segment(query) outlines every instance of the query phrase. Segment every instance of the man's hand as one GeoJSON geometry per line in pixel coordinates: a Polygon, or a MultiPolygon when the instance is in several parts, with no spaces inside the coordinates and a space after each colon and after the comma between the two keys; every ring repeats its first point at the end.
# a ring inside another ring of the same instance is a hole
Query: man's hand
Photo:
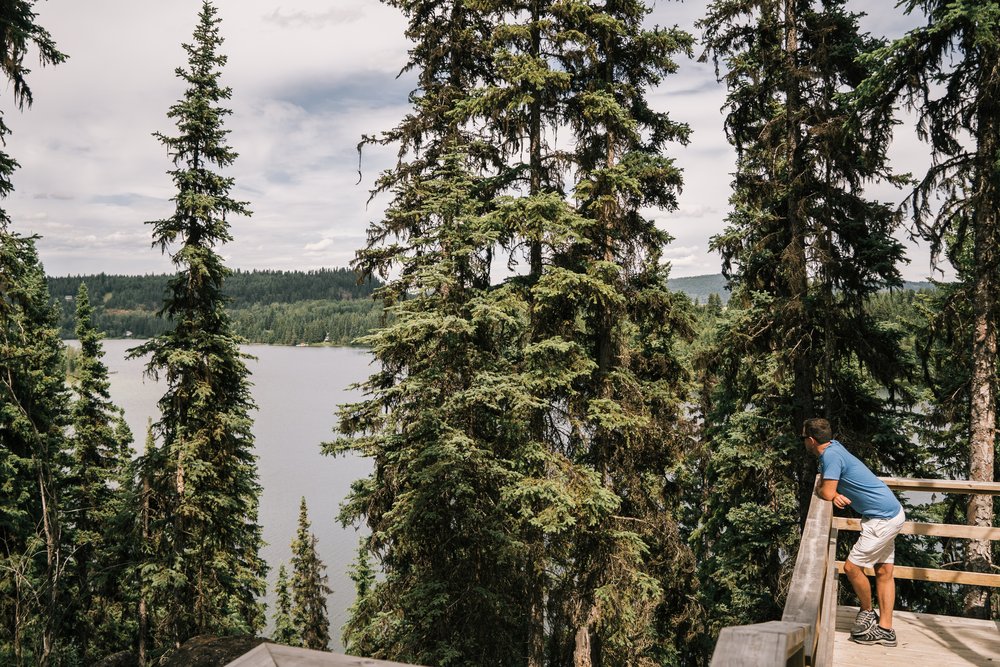
{"type": "Polygon", "coordinates": [[[837,491],[839,480],[834,479],[828,480],[823,478],[818,490],[818,495],[825,500],[832,501],[835,506],[842,509],[851,504],[851,500],[847,497],[837,491]]]}

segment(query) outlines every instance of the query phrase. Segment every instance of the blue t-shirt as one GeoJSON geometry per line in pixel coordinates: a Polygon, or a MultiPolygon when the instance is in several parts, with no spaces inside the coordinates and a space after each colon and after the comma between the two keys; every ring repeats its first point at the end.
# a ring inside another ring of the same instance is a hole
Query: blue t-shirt
{"type": "Polygon", "coordinates": [[[902,509],[900,503],[884,482],[880,480],[858,459],[849,452],[837,440],[832,440],[819,457],[820,472],[823,480],[839,480],[837,491],[851,500],[851,507],[865,518],[889,519],[895,517],[902,509]]]}

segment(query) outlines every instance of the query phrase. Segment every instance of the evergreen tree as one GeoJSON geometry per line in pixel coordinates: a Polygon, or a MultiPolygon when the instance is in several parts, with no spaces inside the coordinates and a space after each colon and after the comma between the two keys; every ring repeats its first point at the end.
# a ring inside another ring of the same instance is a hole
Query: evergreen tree
{"type": "MultiPolygon", "coordinates": [[[[66,559],[59,495],[65,460],[69,396],[65,389],[62,346],[57,337],[44,272],[38,258],[33,237],[24,237],[15,232],[5,211],[0,208],[0,467],[4,481],[0,493],[0,620],[0,661],[18,666],[28,664],[46,665],[58,657],[60,634],[66,623],[64,578],[66,559]]],[[[47,31],[35,23],[34,1],[6,0],[0,4],[0,70],[10,84],[14,106],[21,110],[33,102],[23,58],[34,48],[42,65],[57,64],[65,60],[47,31]]],[[[5,150],[0,150],[0,199],[13,190],[12,175],[18,164],[5,150]]],[[[10,129],[0,111],[0,141],[6,142],[10,129]]]]}
{"type": "MultiPolygon", "coordinates": [[[[552,429],[549,450],[562,453],[597,483],[592,492],[590,525],[574,529],[565,562],[567,576],[558,583],[551,598],[554,660],[570,654],[575,665],[630,663],[642,659],[670,664],[688,661],[687,637],[697,626],[690,604],[694,566],[679,527],[680,486],[668,482],[681,459],[690,427],[683,412],[687,378],[674,346],[692,331],[690,302],[666,289],[667,267],[661,263],[662,249],[671,239],[641,210],[647,207],[674,209],[682,182],[681,172],[664,153],[671,142],[687,143],[689,129],[649,105],[648,90],[677,68],[673,57],[690,53],[692,36],[677,29],[647,29],[642,25],[648,9],[644,2],[620,1],[598,7],[582,2],[559,8],[567,31],[576,37],[558,55],[559,68],[570,75],[564,117],[573,131],[574,149],[570,154],[576,237],[556,251],[534,289],[534,307],[544,335],[541,344],[569,343],[570,355],[586,361],[583,372],[547,396],[550,423],[569,422],[573,429],[552,429]]],[[[545,368],[542,378],[566,377],[561,364],[545,368]]]]}
{"type": "Polygon", "coordinates": [[[222,42],[214,5],[203,2],[192,43],[184,45],[189,65],[176,73],[188,86],[183,98],[169,109],[168,117],[175,119],[178,136],[156,135],[172,155],[175,168],[170,174],[177,188],[173,216],[153,222],[153,243],[165,252],[176,242],[181,246],[170,256],[179,273],[170,281],[162,313],[173,325],[173,329],[132,350],[132,356],[151,354],[147,372],[166,381],[166,392],[159,404],[162,416],[156,427],[159,444],[144,456],[141,478],[150,484],[150,528],[156,548],[143,568],[150,585],[151,614],[160,625],[157,643],[178,645],[195,634],[253,633],[263,625],[263,611],[258,599],[264,593],[266,565],[258,554],[263,541],[257,517],[259,492],[249,412],[253,409],[248,371],[225,309],[222,286],[229,273],[214,247],[231,240],[229,217],[249,214],[246,204],[229,196],[234,180],[212,171],[232,165],[237,155],[225,142],[224,117],[231,112],[220,105],[232,92],[218,82],[227,58],[217,52],[222,42]]]}
{"type": "Polygon", "coordinates": [[[287,572],[284,564],[280,564],[274,591],[277,607],[274,619],[274,631],[271,638],[277,643],[292,646],[302,646],[302,636],[297,630],[292,615],[292,600],[287,572]]]}
{"type": "Polygon", "coordinates": [[[327,601],[332,592],[327,584],[326,567],[319,558],[317,550],[317,539],[310,529],[305,498],[301,501],[297,535],[292,544],[292,576],[290,584],[292,601],[291,620],[295,635],[304,647],[319,650],[328,650],[330,639],[327,601]]]}
{"type": "MultiPolygon", "coordinates": [[[[993,481],[996,466],[997,296],[1000,284],[1000,172],[996,157],[1000,148],[1000,112],[997,107],[1000,90],[1000,2],[955,3],[936,0],[910,0],[904,4],[906,12],[923,11],[928,22],[869,56],[871,75],[861,88],[860,106],[866,111],[865,124],[878,128],[871,150],[884,153],[891,138],[894,112],[900,102],[918,114],[917,134],[931,145],[935,161],[917,185],[911,199],[911,211],[917,227],[938,254],[952,238],[957,253],[969,256],[957,266],[971,305],[967,352],[970,361],[967,378],[968,418],[968,478],[973,480],[993,481]]],[[[991,571],[994,563],[991,542],[970,540],[965,557],[965,568],[972,571],[991,571]]],[[[966,512],[969,525],[991,526],[995,523],[994,498],[973,495],[966,512]]],[[[967,615],[985,617],[988,609],[988,589],[971,589],[965,603],[967,615]]]]}
{"type": "Polygon", "coordinates": [[[116,519],[123,510],[123,493],[128,488],[127,476],[130,466],[131,436],[121,409],[112,404],[109,392],[108,370],[102,361],[101,335],[93,326],[91,305],[86,285],[81,283],[76,299],[76,335],[82,348],[76,362],[76,399],[72,408],[72,462],[67,483],[65,505],[71,511],[73,534],[75,633],[81,661],[87,663],[102,652],[110,653],[127,647],[116,627],[116,617],[120,620],[122,610],[117,596],[120,573],[116,557],[117,546],[116,519]]]}
{"type": "Polygon", "coordinates": [[[508,398],[519,390],[505,355],[518,344],[525,320],[522,306],[509,290],[489,291],[491,261],[499,223],[484,215],[499,185],[491,179],[497,151],[469,121],[471,92],[490,79],[489,15],[469,3],[451,0],[389,2],[401,9],[410,21],[408,35],[414,43],[408,67],[418,73],[418,90],[413,93],[414,112],[379,140],[400,145],[400,163],[380,177],[376,190],[393,196],[382,220],[370,229],[368,246],[359,252],[356,267],[364,274],[395,277],[376,293],[394,320],[363,341],[371,346],[381,369],[365,383],[368,400],[342,408],[339,430],[343,437],[328,447],[330,452],[357,450],[375,461],[373,476],[356,484],[341,516],[346,523],[364,518],[372,532],[367,544],[383,575],[358,603],[345,631],[345,642],[362,654],[422,664],[519,664],[528,616],[523,575],[525,556],[504,491],[522,432],[509,414],[524,409],[508,398]]]}
{"type": "Polygon", "coordinates": [[[841,0],[714,1],[702,23],[707,47],[728,86],[726,132],[737,151],[737,168],[727,229],[711,243],[721,253],[732,293],[711,364],[718,387],[706,425],[711,444],[704,523],[695,537],[713,628],[774,617],[780,607],[788,553],[794,553],[816,475],[815,460],[806,454],[796,434],[805,417],[826,416],[844,440],[876,470],[899,473],[917,471],[923,459],[908,447],[900,413],[879,395],[899,396],[899,334],[879,328],[863,306],[880,288],[901,286],[896,264],[902,260],[902,247],[891,235],[898,221],[888,205],[864,199],[863,185],[878,179],[899,182],[889,171],[884,154],[862,159],[870,132],[849,126],[850,110],[843,96],[866,76],[856,57],[879,45],[858,32],[857,17],[845,11],[841,0]]]}
{"type": "Polygon", "coordinates": [[[66,387],[62,344],[56,334],[55,310],[51,307],[43,270],[35,249],[34,240],[6,230],[0,235],[0,276],[4,278],[3,312],[0,318],[0,466],[4,471],[4,483],[0,489],[0,537],[2,565],[0,572],[0,608],[3,614],[3,660],[17,666],[28,664],[47,665],[60,657],[62,632],[73,624],[67,616],[66,570],[68,563],[67,536],[61,500],[68,457],[69,394],[66,387]]]}
{"type": "MultiPolygon", "coordinates": [[[[366,539],[362,538],[359,542],[359,546],[355,560],[348,573],[355,586],[355,600],[349,611],[349,617],[353,617],[368,605],[368,597],[374,588],[375,582],[375,573],[371,563],[370,554],[371,550],[366,539]]],[[[352,634],[346,633],[344,638],[345,652],[352,655],[359,655],[358,649],[351,642],[352,634]]]]}
{"type": "Polygon", "coordinates": [[[637,212],[641,205],[672,205],[680,173],[657,153],[686,130],[647,108],[645,90],[673,67],[670,55],[691,43],[682,32],[641,30],[645,6],[626,2],[599,10],[584,3],[539,2],[512,3],[398,2],[411,21],[412,66],[420,75],[414,114],[382,139],[402,144],[400,164],[379,182],[395,196],[383,222],[374,227],[357,263],[366,272],[401,276],[379,293],[396,322],[368,338],[384,370],[365,385],[373,399],[343,409],[340,430],[346,437],[328,450],[356,449],[377,460],[373,478],[357,485],[342,519],[366,518],[373,532],[367,544],[386,576],[359,599],[344,640],[364,654],[434,664],[510,664],[555,662],[628,659],[658,648],[657,624],[677,621],[672,604],[687,598],[664,594],[662,583],[690,582],[675,568],[687,553],[667,506],[675,507],[669,490],[651,483],[645,471],[670,467],[682,377],[672,351],[675,329],[687,322],[681,303],[666,292],[658,255],[666,237],[637,212]],[[589,151],[558,151],[548,143],[568,121],[580,137],[589,136],[591,123],[617,134],[612,155],[598,165],[589,151]],[[490,266],[499,248],[514,267],[525,254],[527,273],[491,287],[490,266]],[[602,219],[596,202],[602,194],[622,204],[602,219]],[[614,242],[592,248],[603,226],[616,226],[614,242]],[[597,343],[602,337],[619,345],[612,354],[597,343]],[[617,430],[623,455],[618,467],[614,450],[617,430]],[[567,167],[577,202],[568,201],[567,167]]]}

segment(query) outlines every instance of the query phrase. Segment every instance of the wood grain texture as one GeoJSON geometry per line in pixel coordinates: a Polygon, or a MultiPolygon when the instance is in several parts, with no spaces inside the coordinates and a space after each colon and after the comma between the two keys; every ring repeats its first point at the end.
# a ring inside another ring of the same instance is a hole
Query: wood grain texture
{"type": "MultiPolygon", "coordinates": [[[[1000,528],[995,528],[963,525],[913,522],[908,521],[903,523],[900,534],[987,540],[1000,540],[1000,528]]],[[[861,520],[856,518],[833,517],[833,525],[840,530],[855,531],[860,531],[861,520]]]]}
{"type": "Polygon", "coordinates": [[[721,631],[712,657],[711,667],[786,667],[797,667],[805,664],[803,644],[806,639],[806,626],[803,624],[773,621],[754,625],[726,627],[721,631]]]}
{"type": "Polygon", "coordinates": [[[1000,482],[989,482],[961,480],[930,479],[879,477],[890,489],[973,495],[1000,495],[1000,482]]]}
{"type": "Polygon", "coordinates": [[[345,655],[275,644],[262,644],[246,654],[229,663],[224,667],[415,667],[400,663],[345,655]]]}
{"type": "MultiPolygon", "coordinates": [[[[1000,587],[1000,574],[991,574],[905,566],[894,565],[893,572],[895,579],[904,579],[992,587],[1000,587]]],[[[838,572],[843,573],[843,561],[837,561],[838,572]]],[[[869,576],[874,576],[873,568],[865,568],[865,573],[869,576]]]]}
{"type": "Polygon", "coordinates": [[[834,651],[834,664],[838,667],[925,667],[995,667],[1000,664],[1000,628],[998,622],[900,611],[895,611],[893,615],[897,641],[897,647],[859,645],[850,640],[850,629],[858,607],[838,607],[837,624],[834,651]]]}

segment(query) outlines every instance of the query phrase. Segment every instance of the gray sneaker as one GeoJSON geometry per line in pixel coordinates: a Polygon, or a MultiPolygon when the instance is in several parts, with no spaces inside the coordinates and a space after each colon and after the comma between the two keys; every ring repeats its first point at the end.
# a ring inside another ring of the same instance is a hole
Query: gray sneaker
{"type": "Polygon", "coordinates": [[[873,628],[877,626],[879,618],[876,612],[872,609],[868,610],[860,610],[857,615],[851,631],[851,636],[863,635],[869,632],[873,628]]]}
{"type": "Polygon", "coordinates": [[[878,644],[894,648],[897,644],[897,639],[894,630],[882,628],[881,626],[875,625],[872,629],[865,633],[860,635],[852,635],[851,640],[859,644],[870,645],[878,644]]]}

